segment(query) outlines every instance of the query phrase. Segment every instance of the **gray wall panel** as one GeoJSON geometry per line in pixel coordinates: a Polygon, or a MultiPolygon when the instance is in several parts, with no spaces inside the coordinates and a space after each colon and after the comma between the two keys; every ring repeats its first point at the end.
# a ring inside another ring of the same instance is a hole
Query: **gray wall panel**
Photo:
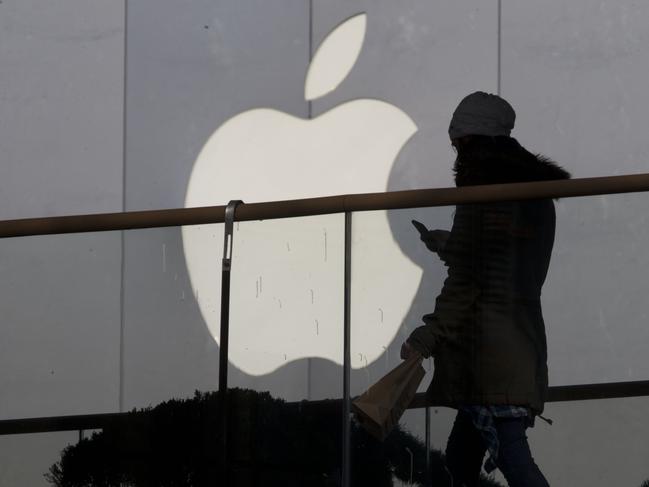
{"type": "Polygon", "coordinates": [[[418,131],[403,149],[394,165],[387,190],[397,190],[449,186],[453,185],[450,167],[454,158],[447,132],[451,114],[461,98],[472,91],[481,90],[495,93],[497,82],[497,11],[495,3],[474,1],[462,2],[445,1],[435,2],[407,1],[403,2],[375,1],[314,1],[314,50],[318,47],[326,35],[338,24],[352,15],[362,12],[367,12],[367,31],[364,45],[356,65],[337,90],[313,104],[313,114],[318,115],[340,103],[358,98],[377,98],[396,105],[409,115],[418,126],[418,131]]]}
{"type": "Polygon", "coordinates": [[[0,417],[4,419],[108,412],[115,411],[117,404],[119,359],[120,276],[120,233],[110,233],[4,239],[0,243],[0,259],[3,339],[0,345],[0,389],[2,396],[0,403],[0,417]]]}
{"type": "MultiPolygon", "coordinates": [[[[506,5],[503,10],[503,93],[519,112],[516,135],[530,150],[544,153],[561,163],[577,177],[584,177],[648,171],[649,146],[645,133],[647,100],[643,94],[649,66],[645,53],[649,40],[646,25],[649,18],[649,8],[630,2],[600,2],[595,9],[590,2],[579,1],[549,8],[528,2],[506,5]]],[[[637,348],[637,343],[649,343],[649,334],[644,326],[646,311],[641,303],[649,290],[644,264],[647,260],[646,195],[593,197],[561,201],[558,205],[558,226],[555,257],[545,289],[546,317],[548,321],[553,383],[567,383],[641,379],[649,378],[649,369],[637,348]]]]}
{"type": "MultiPolygon", "coordinates": [[[[218,346],[210,334],[196,305],[202,296],[193,292],[187,275],[179,228],[128,232],[126,258],[129,265],[124,289],[126,318],[124,360],[125,366],[124,388],[125,410],[155,404],[173,397],[191,397],[196,390],[213,391],[218,389],[218,346]]],[[[229,371],[229,386],[271,391],[274,396],[297,400],[307,398],[306,369],[305,361],[297,361],[270,374],[256,377],[245,374],[231,364],[229,371]]],[[[231,325],[236,327],[237,307],[231,309],[231,325]]],[[[233,277],[233,293],[237,290],[236,278],[233,277]]],[[[222,225],[215,225],[215,232],[222,232],[222,225]]],[[[246,264],[241,261],[235,261],[235,268],[246,264]]]]}
{"type": "MultiPolygon", "coordinates": [[[[122,206],[123,2],[108,0],[64,0],[53,2],[38,0],[5,0],[0,3],[0,219],[121,211],[122,206]]],[[[3,338],[0,345],[0,417],[7,418],[109,412],[117,409],[119,357],[120,234],[94,234],[78,236],[11,239],[0,241],[0,303],[3,338]]],[[[46,485],[42,476],[71,434],[3,438],[0,447],[0,485],[46,485]]]]}
{"type": "Polygon", "coordinates": [[[186,186],[193,164],[206,140],[222,123],[239,112],[260,106],[277,108],[297,116],[306,116],[307,106],[302,97],[302,85],[308,57],[308,5],[304,1],[290,0],[270,3],[257,0],[226,2],[194,0],[183,4],[170,1],[139,1],[130,3],[128,15],[127,168],[126,203],[129,210],[176,207],[183,207],[186,186]]]}
{"type": "Polygon", "coordinates": [[[649,37],[646,27],[649,16],[649,6],[630,1],[605,1],[596,3],[580,0],[549,7],[535,2],[506,3],[503,8],[503,41],[502,82],[503,93],[519,111],[517,134],[521,141],[538,151],[546,153],[569,166],[577,177],[585,177],[644,172],[648,170],[649,142],[645,135],[648,102],[645,91],[649,61],[645,55],[649,37]]]}
{"type": "MultiPolygon", "coordinates": [[[[362,12],[367,13],[367,30],[364,45],[356,64],[348,76],[335,91],[312,103],[312,115],[316,117],[340,104],[360,98],[377,98],[397,106],[412,118],[419,129],[405,145],[392,165],[385,187],[376,190],[390,191],[453,185],[451,168],[454,158],[447,132],[451,114],[459,100],[468,93],[478,90],[495,92],[497,84],[497,10],[495,3],[446,1],[442,2],[337,1],[321,2],[315,1],[313,15],[313,46],[314,52],[330,31],[347,18],[362,12]]],[[[380,359],[352,373],[352,394],[360,393],[398,363],[400,345],[412,330],[421,324],[421,316],[432,310],[433,301],[445,276],[446,268],[438,263],[423,246],[410,223],[412,217],[425,223],[432,228],[448,228],[451,221],[451,208],[388,212],[388,219],[392,236],[404,255],[423,271],[421,282],[415,284],[416,294],[408,296],[394,295],[395,300],[410,300],[410,308],[397,335],[380,359]]],[[[353,279],[370,285],[383,279],[384,262],[375,261],[370,267],[356,269],[353,279]]],[[[326,397],[337,392],[334,376],[339,370],[314,366],[312,373],[314,377],[329,376],[333,386],[318,384],[319,395],[326,397]]],[[[364,339],[355,334],[352,321],[352,354],[364,339]]],[[[376,234],[366,239],[377,244],[390,236],[376,234]]],[[[361,213],[353,217],[359,223],[367,216],[361,213]]],[[[355,246],[355,255],[363,251],[362,246],[355,246]]],[[[389,303],[376,303],[377,308],[386,307],[389,303]]]]}
{"type": "MultiPolygon", "coordinates": [[[[269,3],[257,0],[230,2],[193,1],[189,4],[157,1],[130,2],[128,16],[127,159],[126,205],[129,210],[183,206],[188,179],[195,160],[208,137],[224,122],[238,113],[255,107],[272,107],[300,117],[307,116],[308,106],[302,95],[302,87],[308,61],[309,3],[296,0],[269,3]]],[[[126,319],[125,380],[125,404],[127,408],[155,403],[166,398],[191,395],[195,389],[215,390],[218,378],[218,349],[201,316],[189,282],[178,228],[146,232],[131,232],[126,235],[125,314],[126,319]],[[169,266],[166,275],[160,274],[163,244],[169,266]]],[[[296,399],[306,397],[306,363],[290,365],[266,378],[250,377],[231,366],[230,385],[268,390],[279,396],[296,399]]]]}
{"type": "MultiPolygon", "coordinates": [[[[4,2],[0,7],[0,85],[0,146],[2,150],[0,169],[0,219],[121,210],[122,197],[122,61],[123,6],[107,1],[79,2],[71,0],[64,2],[4,2]]],[[[80,236],[11,239],[0,242],[5,289],[0,295],[7,337],[3,342],[3,370],[9,371],[3,379],[2,417],[39,416],[111,410],[115,409],[119,339],[120,243],[118,234],[96,234],[80,236]],[[104,359],[94,367],[76,368],[98,354],[104,359]],[[83,398],[72,396],[80,385],[86,390],[83,398]]]]}
{"type": "Polygon", "coordinates": [[[122,196],[122,161],[123,3],[103,0],[50,2],[39,0],[4,1],[0,6],[0,144],[2,150],[0,169],[0,218],[4,219],[85,213],[120,211],[122,196]]]}
{"type": "MultiPolygon", "coordinates": [[[[120,233],[30,237],[0,240],[0,307],[2,311],[0,351],[0,418],[7,419],[112,412],[118,410],[119,370],[120,269],[120,233]]],[[[76,433],[0,437],[0,485],[48,485],[42,476],[59,456],[61,451],[76,433]]]]}
{"type": "Polygon", "coordinates": [[[60,459],[60,452],[67,446],[76,442],[79,434],[75,432],[64,432],[60,433],[53,433],[22,435],[10,435],[0,437],[0,456],[3,460],[0,464],[0,486],[20,486],[41,487],[52,486],[43,476],[55,462],[60,459]],[[27,457],[30,461],[25,461],[27,457]]]}
{"type": "MultiPolygon", "coordinates": [[[[571,1],[552,5],[529,2],[506,2],[503,6],[502,91],[518,112],[517,127],[513,133],[531,152],[542,152],[562,164],[577,177],[646,172],[649,147],[645,133],[647,97],[644,93],[649,65],[647,58],[649,7],[632,1],[605,2],[571,1]]],[[[648,379],[649,371],[645,358],[649,336],[646,325],[646,298],[649,288],[646,272],[649,259],[646,217],[647,194],[564,199],[557,203],[558,226],[555,250],[543,298],[549,349],[550,382],[556,384],[648,379]]],[[[552,485],[639,485],[646,476],[644,461],[647,455],[646,425],[638,406],[644,399],[620,401],[604,401],[548,406],[547,415],[557,420],[552,428],[540,423],[531,435],[537,458],[552,485]],[[603,436],[612,448],[600,445],[603,436]],[[605,429],[592,425],[608,425],[605,429]]]]}

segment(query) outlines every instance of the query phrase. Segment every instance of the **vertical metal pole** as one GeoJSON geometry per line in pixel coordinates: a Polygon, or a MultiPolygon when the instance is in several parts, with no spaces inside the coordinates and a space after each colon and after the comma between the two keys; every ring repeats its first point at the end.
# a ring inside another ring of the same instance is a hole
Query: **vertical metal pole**
{"type": "Polygon", "coordinates": [[[502,0],[498,0],[497,3],[497,93],[500,97],[501,94],[502,72],[502,0]]]}
{"type": "Polygon", "coordinates": [[[350,387],[351,352],[350,348],[351,326],[350,320],[351,296],[351,263],[352,251],[351,247],[352,237],[352,216],[351,212],[345,212],[345,259],[344,282],[344,360],[343,383],[343,446],[342,451],[343,455],[342,462],[342,487],[351,487],[350,471],[351,447],[351,410],[350,387]]]}
{"type": "MultiPolygon", "coordinates": [[[[119,342],[119,381],[118,402],[119,412],[125,412],[125,359],[124,355],[125,349],[125,274],[126,270],[125,255],[126,246],[125,241],[125,232],[123,229],[120,233],[121,260],[120,265],[120,319],[119,342]]],[[[128,114],[127,110],[128,68],[128,0],[124,0],[124,15],[123,20],[124,26],[123,49],[123,73],[122,128],[122,212],[126,212],[126,184],[127,180],[126,175],[127,153],[127,136],[128,132],[127,128],[128,114]]]]}
{"type": "Polygon", "coordinates": [[[427,485],[432,486],[432,474],[430,466],[431,447],[430,434],[430,424],[431,418],[430,411],[430,407],[425,407],[425,448],[426,460],[425,458],[426,477],[425,475],[427,485]]]}
{"type": "MultiPolygon", "coordinates": [[[[309,67],[313,58],[313,0],[309,0],[309,30],[308,61],[309,67]]],[[[313,358],[309,357],[307,360],[307,400],[312,400],[313,395],[312,392],[312,384],[313,358]]],[[[313,104],[312,100],[308,100],[307,107],[308,105],[308,119],[313,119],[313,104]]]]}
{"type": "Polygon", "coordinates": [[[228,417],[227,400],[229,325],[230,297],[230,277],[232,257],[233,237],[233,223],[237,206],[243,202],[239,200],[233,200],[228,203],[225,213],[224,243],[222,265],[221,319],[220,325],[219,360],[219,380],[218,401],[219,407],[218,428],[219,438],[221,445],[221,471],[227,480],[228,450],[228,417]]]}

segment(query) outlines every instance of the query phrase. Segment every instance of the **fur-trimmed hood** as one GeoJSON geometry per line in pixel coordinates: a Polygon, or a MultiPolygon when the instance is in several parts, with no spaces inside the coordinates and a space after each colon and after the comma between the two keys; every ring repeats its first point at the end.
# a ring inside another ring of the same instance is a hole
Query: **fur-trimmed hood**
{"type": "Polygon", "coordinates": [[[511,146],[507,150],[496,153],[486,153],[468,154],[462,157],[458,157],[454,167],[457,186],[526,182],[570,179],[571,175],[555,162],[548,158],[539,154],[532,154],[520,145],[516,140],[511,138],[511,146]]]}

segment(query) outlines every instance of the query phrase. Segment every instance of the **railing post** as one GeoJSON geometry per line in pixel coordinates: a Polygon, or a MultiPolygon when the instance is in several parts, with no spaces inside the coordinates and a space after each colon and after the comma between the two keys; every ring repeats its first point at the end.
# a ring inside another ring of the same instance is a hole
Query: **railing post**
{"type": "Polygon", "coordinates": [[[426,457],[425,461],[426,475],[425,474],[426,481],[426,485],[432,486],[432,474],[430,466],[431,447],[430,430],[430,424],[431,418],[430,411],[430,407],[425,407],[425,451],[426,457]]]}
{"type": "Polygon", "coordinates": [[[351,451],[351,409],[350,386],[351,354],[350,344],[351,332],[351,325],[350,321],[351,311],[351,278],[352,238],[352,212],[345,212],[345,236],[344,293],[344,347],[343,370],[343,419],[342,452],[343,456],[342,461],[342,487],[351,487],[350,471],[351,451]]]}
{"type": "Polygon", "coordinates": [[[233,242],[233,223],[237,206],[243,202],[239,200],[233,200],[228,203],[225,212],[224,243],[222,265],[221,310],[219,353],[219,378],[218,401],[219,412],[218,423],[218,432],[221,449],[220,461],[222,474],[227,484],[228,450],[228,410],[227,406],[228,370],[229,320],[230,302],[230,284],[233,242]]]}

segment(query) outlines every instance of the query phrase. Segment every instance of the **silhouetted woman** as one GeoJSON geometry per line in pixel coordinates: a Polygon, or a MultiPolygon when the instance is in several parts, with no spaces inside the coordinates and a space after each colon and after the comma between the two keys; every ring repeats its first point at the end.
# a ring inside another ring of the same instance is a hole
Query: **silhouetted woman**
{"type": "MultiPolygon", "coordinates": [[[[548,385],[546,337],[540,302],[541,291],[549,266],[555,231],[555,213],[553,200],[545,199],[499,203],[457,205],[451,231],[429,230],[419,222],[414,222],[426,246],[438,255],[448,267],[448,274],[432,313],[423,317],[424,325],[414,330],[402,347],[403,359],[415,352],[434,357],[434,376],[428,391],[429,398],[459,410],[446,448],[447,466],[456,486],[477,486],[483,459],[487,449],[490,454],[484,468],[489,472],[498,466],[511,487],[549,486],[531,455],[525,431],[543,411],[548,385]]],[[[453,114],[448,134],[457,153],[454,169],[456,185],[463,186],[568,179],[569,174],[548,159],[531,154],[510,136],[516,113],[506,101],[495,95],[477,92],[463,99],[453,114]]]]}

